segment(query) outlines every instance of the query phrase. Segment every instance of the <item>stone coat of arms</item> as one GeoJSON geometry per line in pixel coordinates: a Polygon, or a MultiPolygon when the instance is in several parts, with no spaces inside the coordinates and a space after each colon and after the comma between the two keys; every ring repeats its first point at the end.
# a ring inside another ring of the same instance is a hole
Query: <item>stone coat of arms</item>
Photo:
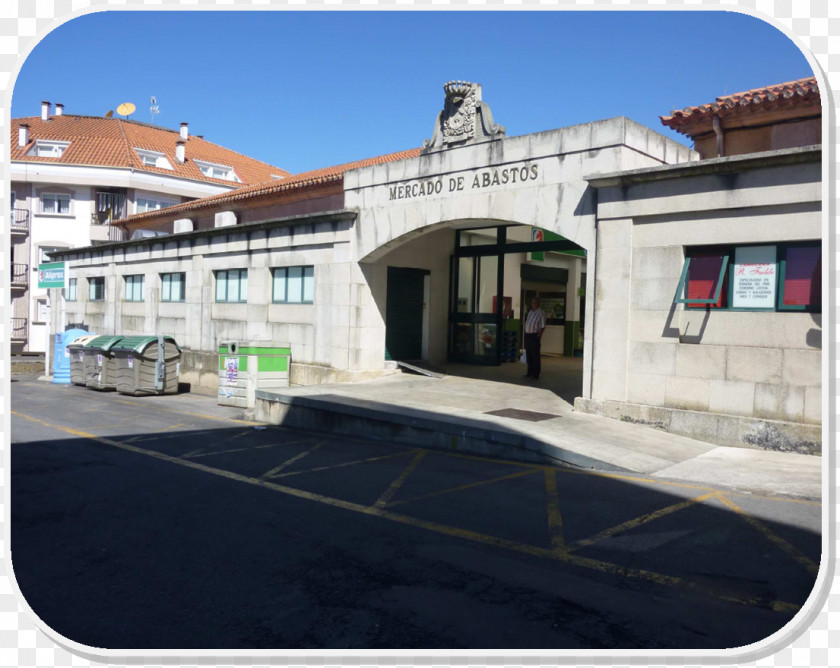
{"type": "Polygon", "coordinates": [[[505,133],[505,128],[493,122],[489,107],[481,99],[481,85],[460,81],[449,81],[444,86],[445,98],[444,109],[439,113],[432,138],[424,142],[423,148],[425,152],[470,143],[490,140],[503,137],[505,133]]]}

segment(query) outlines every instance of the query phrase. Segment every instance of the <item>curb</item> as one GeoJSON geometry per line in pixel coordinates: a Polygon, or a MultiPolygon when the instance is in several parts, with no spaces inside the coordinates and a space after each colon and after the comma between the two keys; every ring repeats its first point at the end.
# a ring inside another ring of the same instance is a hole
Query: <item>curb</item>
{"type": "Polygon", "coordinates": [[[255,396],[254,419],[265,423],[347,436],[358,436],[445,451],[465,453],[518,461],[621,472],[631,472],[631,470],[599,459],[573,452],[510,428],[469,418],[437,414],[432,412],[346,397],[300,396],[257,390],[255,396]]]}

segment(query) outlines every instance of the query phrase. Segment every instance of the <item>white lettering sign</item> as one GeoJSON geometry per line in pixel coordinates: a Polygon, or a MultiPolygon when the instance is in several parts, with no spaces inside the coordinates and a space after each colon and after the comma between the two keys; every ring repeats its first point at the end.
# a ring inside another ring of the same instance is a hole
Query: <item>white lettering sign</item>
{"type": "Polygon", "coordinates": [[[735,252],[732,308],[774,308],[776,299],[776,246],[738,247],[735,252]]]}

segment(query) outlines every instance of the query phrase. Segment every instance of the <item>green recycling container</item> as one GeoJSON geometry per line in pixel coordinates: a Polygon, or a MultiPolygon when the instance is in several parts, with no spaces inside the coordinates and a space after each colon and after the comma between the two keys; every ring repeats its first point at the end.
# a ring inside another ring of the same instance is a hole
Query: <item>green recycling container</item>
{"type": "Polygon", "coordinates": [[[83,365],[86,387],[90,389],[103,390],[115,390],[115,378],[112,349],[118,343],[122,340],[122,336],[105,336],[96,337],[83,348],[83,365]]]}
{"type": "Polygon", "coordinates": [[[113,349],[116,391],[133,396],[177,393],[180,368],[181,349],[171,336],[146,336],[125,336],[113,349]]]}

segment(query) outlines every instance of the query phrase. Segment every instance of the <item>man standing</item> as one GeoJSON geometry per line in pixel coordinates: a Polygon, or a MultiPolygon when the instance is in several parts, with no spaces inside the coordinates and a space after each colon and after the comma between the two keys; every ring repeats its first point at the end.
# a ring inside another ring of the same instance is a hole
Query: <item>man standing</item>
{"type": "Polygon", "coordinates": [[[541,339],[546,323],[546,315],[540,308],[540,301],[536,298],[531,299],[531,309],[528,313],[525,320],[524,340],[524,344],[527,363],[527,373],[525,377],[535,379],[539,378],[541,370],[541,339]]]}

